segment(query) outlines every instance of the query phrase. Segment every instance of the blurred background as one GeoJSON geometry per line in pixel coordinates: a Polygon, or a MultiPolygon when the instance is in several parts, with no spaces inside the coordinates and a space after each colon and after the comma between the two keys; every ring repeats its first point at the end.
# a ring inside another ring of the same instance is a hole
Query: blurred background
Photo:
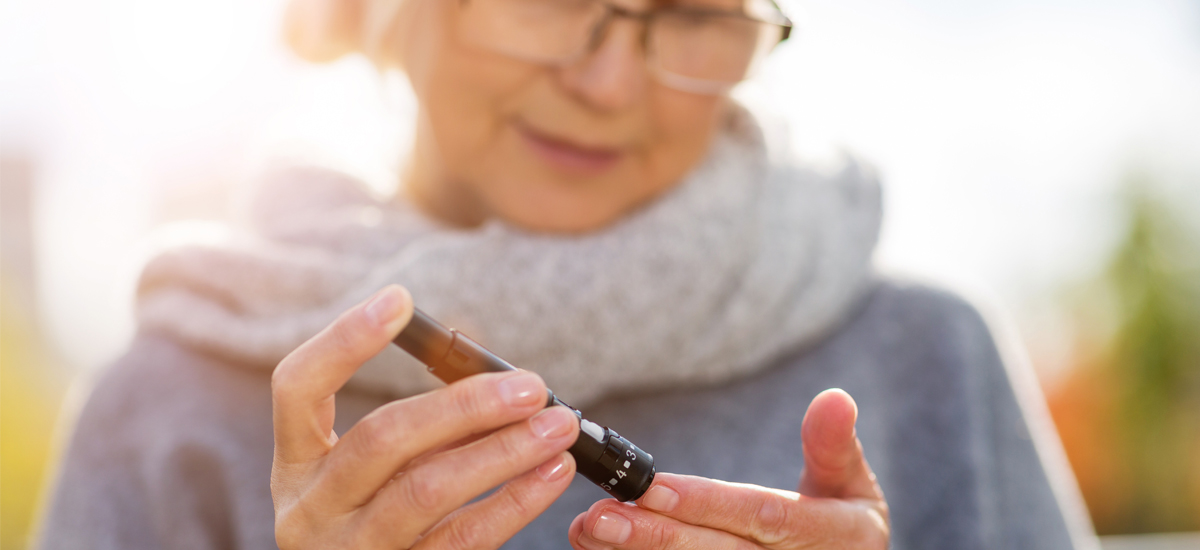
{"type": "MultiPolygon", "coordinates": [[[[794,38],[774,53],[760,75],[736,91],[742,99],[790,126],[795,149],[815,162],[846,149],[875,162],[886,178],[886,215],[879,262],[887,270],[947,285],[1005,314],[1029,352],[1105,548],[1200,548],[1200,489],[1200,0],[795,0],[782,2],[800,24],[794,38]]],[[[5,0],[0,5],[0,455],[0,550],[24,548],[57,445],[55,423],[71,413],[68,389],[119,353],[132,332],[132,290],[151,230],[169,221],[222,219],[228,199],[270,159],[320,157],[388,191],[409,135],[413,101],[401,80],[382,78],[361,58],[309,66],[288,55],[278,34],[284,0],[187,2],[152,0],[5,0]]]]}

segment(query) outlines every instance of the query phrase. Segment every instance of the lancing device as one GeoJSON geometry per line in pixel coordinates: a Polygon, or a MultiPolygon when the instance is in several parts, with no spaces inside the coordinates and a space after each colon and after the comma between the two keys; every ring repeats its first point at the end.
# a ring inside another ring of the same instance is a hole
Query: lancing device
{"type": "MultiPolygon", "coordinates": [[[[580,420],[580,434],[569,451],[577,463],[577,472],[621,502],[635,500],[641,497],[651,485],[655,472],[653,457],[614,431],[582,418],[580,411],[569,406],[548,390],[546,406],[562,405],[572,410],[580,420]]],[[[455,329],[448,329],[418,309],[414,309],[412,319],[403,331],[394,339],[394,343],[427,366],[429,371],[444,382],[449,384],[471,375],[488,372],[515,371],[515,367],[455,329]]]]}

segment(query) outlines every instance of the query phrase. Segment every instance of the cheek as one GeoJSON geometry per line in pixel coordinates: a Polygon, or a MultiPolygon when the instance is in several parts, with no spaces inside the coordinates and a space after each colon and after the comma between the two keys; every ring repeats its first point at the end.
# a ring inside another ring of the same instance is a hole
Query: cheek
{"type": "Polygon", "coordinates": [[[653,140],[647,150],[647,177],[652,180],[676,180],[682,177],[705,155],[712,140],[727,112],[728,101],[725,97],[693,95],[657,86],[652,96],[650,114],[652,125],[653,140]]]}
{"type": "Polygon", "coordinates": [[[517,97],[544,73],[545,69],[462,48],[451,37],[417,93],[429,126],[433,131],[441,166],[448,176],[463,179],[473,179],[483,160],[495,155],[506,125],[513,114],[517,97]]]}

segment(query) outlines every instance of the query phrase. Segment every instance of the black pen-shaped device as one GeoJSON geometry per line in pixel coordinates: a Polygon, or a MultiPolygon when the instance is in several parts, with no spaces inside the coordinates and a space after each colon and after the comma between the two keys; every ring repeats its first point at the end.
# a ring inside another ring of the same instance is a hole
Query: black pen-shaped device
{"type": "MultiPolygon", "coordinates": [[[[577,463],[577,472],[600,487],[618,500],[624,502],[639,499],[650,486],[655,474],[653,457],[613,431],[582,418],[582,414],[559,399],[548,390],[546,406],[562,405],[572,410],[580,420],[581,429],[577,440],[569,450],[577,463]]],[[[394,340],[395,344],[426,365],[431,373],[448,384],[474,374],[517,370],[515,367],[455,329],[448,329],[418,309],[414,309],[413,318],[394,340]]]]}

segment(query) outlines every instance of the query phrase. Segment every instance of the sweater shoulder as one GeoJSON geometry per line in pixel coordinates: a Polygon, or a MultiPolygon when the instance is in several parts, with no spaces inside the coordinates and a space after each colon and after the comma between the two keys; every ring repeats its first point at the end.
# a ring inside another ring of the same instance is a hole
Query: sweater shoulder
{"type": "MultiPolygon", "coordinates": [[[[271,369],[236,363],[200,352],[166,336],[144,331],[136,336],[126,352],[97,375],[77,419],[70,454],[93,451],[107,454],[128,453],[130,459],[153,464],[171,459],[168,455],[183,449],[212,456],[219,461],[243,465],[248,461],[269,469],[273,446],[271,382],[271,369]]],[[[383,402],[384,397],[345,390],[338,393],[335,431],[343,434],[360,418],[383,402]]]]}
{"type": "Polygon", "coordinates": [[[264,372],[239,369],[207,358],[162,337],[142,334],[135,338],[127,352],[95,376],[86,400],[76,417],[68,445],[60,462],[41,532],[42,548],[156,548],[171,540],[194,540],[196,547],[245,547],[233,541],[270,541],[271,511],[269,491],[264,480],[268,479],[272,453],[269,376],[264,372]]]}
{"type": "Polygon", "coordinates": [[[961,294],[943,287],[896,278],[882,278],[878,282],[871,298],[871,305],[875,307],[874,313],[880,314],[900,320],[918,321],[924,323],[934,322],[933,328],[943,323],[959,324],[964,323],[971,325],[976,329],[986,329],[986,324],[977,304],[961,294]]]}
{"type": "Polygon", "coordinates": [[[862,325],[874,336],[859,335],[882,345],[912,350],[921,350],[947,358],[952,354],[960,359],[972,358],[997,365],[1001,362],[1000,353],[992,326],[982,307],[975,301],[948,289],[900,279],[881,279],[867,299],[855,324],[862,325]]]}
{"type": "MultiPolygon", "coordinates": [[[[967,432],[957,433],[959,437],[946,439],[945,435],[966,429],[963,419],[970,417],[986,418],[996,413],[994,397],[1011,395],[1008,367],[991,329],[979,307],[963,296],[942,288],[895,279],[879,280],[856,314],[839,330],[810,353],[796,356],[796,366],[831,370],[848,379],[843,382],[866,407],[876,406],[894,418],[906,418],[915,426],[923,426],[930,438],[944,444],[969,440],[967,432]]],[[[916,436],[922,430],[914,430],[908,437],[916,436]]],[[[1012,401],[1006,398],[1003,409],[1012,401]]]]}
{"type": "Polygon", "coordinates": [[[127,431],[149,437],[169,433],[176,436],[208,426],[229,425],[248,427],[247,423],[235,420],[250,418],[270,418],[270,376],[268,371],[240,368],[196,352],[166,337],[143,333],[137,336],[124,354],[97,374],[79,418],[79,430],[87,428],[89,424],[108,433],[127,431]]]}

